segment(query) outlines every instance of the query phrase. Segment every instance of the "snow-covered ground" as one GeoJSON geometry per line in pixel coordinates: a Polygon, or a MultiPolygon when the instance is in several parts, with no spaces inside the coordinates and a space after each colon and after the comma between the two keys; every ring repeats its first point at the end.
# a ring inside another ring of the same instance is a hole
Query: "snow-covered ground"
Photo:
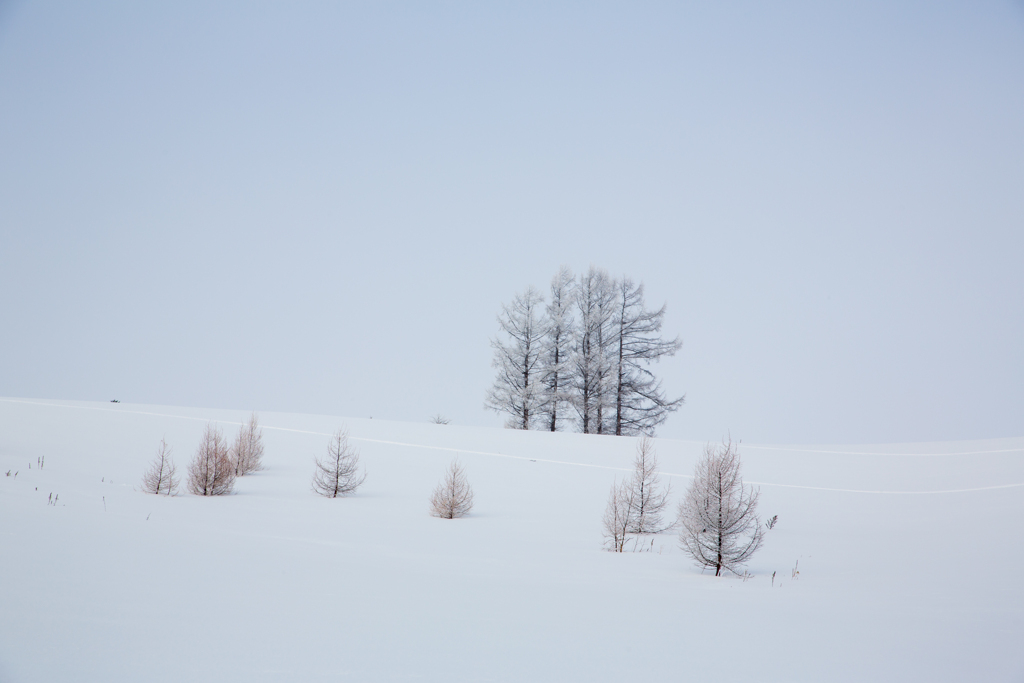
{"type": "MultiPolygon", "coordinates": [[[[165,435],[182,474],[208,421],[216,421],[232,439],[246,412],[0,398],[0,681],[617,681],[630,680],[811,681],[1024,681],[1024,438],[912,445],[771,447],[741,444],[745,479],[761,485],[761,517],[779,514],[779,522],[750,566],[751,580],[702,574],[680,551],[673,532],[646,541],[650,552],[615,554],[602,550],[601,518],[612,481],[629,473],[635,439],[263,413],[266,470],[238,480],[234,496],[161,498],[139,492],[141,475],[165,435]],[[323,454],[333,430],[347,425],[369,477],[357,495],[342,499],[323,499],[310,491],[314,457],[323,454]],[[477,499],[470,518],[443,521],[427,515],[429,496],[454,454],[464,463],[477,499]]],[[[657,453],[676,502],[684,491],[703,444],[657,439],[657,453]]]]}

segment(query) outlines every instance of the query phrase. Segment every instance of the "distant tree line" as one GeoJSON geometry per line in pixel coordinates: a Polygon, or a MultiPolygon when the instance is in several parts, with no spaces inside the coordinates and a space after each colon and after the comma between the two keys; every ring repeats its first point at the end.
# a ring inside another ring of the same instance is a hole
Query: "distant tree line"
{"type": "Polygon", "coordinates": [[[569,427],[585,433],[625,435],[650,434],[683,404],[684,397],[667,398],[660,381],[650,369],[650,364],[677,352],[682,344],[678,337],[668,340],[660,336],[665,306],[653,311],[646,308],[643,285],[625,277],[615,280],[604,270],[592,267],[577,279],[566,266],[552,280],[547,301],[532,286],[503,307],[498,319],[502,334],[492,341],[496,379],[486,398],[485,407],[508,416],[506,427],[552,431],[569,427]]]}

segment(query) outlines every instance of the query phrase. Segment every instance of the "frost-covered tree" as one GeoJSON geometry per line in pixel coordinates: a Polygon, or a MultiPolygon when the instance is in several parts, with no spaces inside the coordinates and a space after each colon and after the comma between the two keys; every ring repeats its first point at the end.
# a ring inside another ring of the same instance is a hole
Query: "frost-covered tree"
{"type": "Polygon", "coordinates": [[[179,483],[176,473],[176,468],[171,457],[171,449],[163,438],[155,456],[143,478],[143,491],[154,494],[174,495],[179,483]]]}
{"type": "Polygon", "coordinates": [[[443,481],[438,484],[433,493],[431,500],[431,515],[441,518],[450,519],[464,516],[469,513],[473,504],[473,493],[464,470],[457,460],[453,460],[450,465],[443,481]]]}
{"type": "Polygon", "coordinates": [[[366,474],[359,471],[359,454],[348,444],[348,434],[346,430],[338,429],[328,447],[328,453],[324,459],[316,458],[314,463],[316,468],[312,482],[313,490],[323,496],[334,498],[355,492],[365,480],[366,474]]]}
{"type": "Polygon", "coordinates": [[[208,423],[196,453],[188,468],[187,486],[189,491],[196,495],[208,496],[229,494],[233,489],[235,479],[234,466],[221,431],[208,423]]]}
{"type": "Polygon", "coordinates": [[[716,577],[725,569],[737,574],[737,568],[747,562],[763,543],[764,531],[756,512],[760,492],[744,486],[741,476],[741,462],[737,451],[730,439],[718,447],[708,444],[695,470],[694,478],[679,508],[680,544],[699,566],[715,569],[716,577]]]}
{"type": "Polygon", "coordinates": [[[540,411],[544,401],[541,368],[540,364],[544,331],[541,305],[544,299],[531,287],[522,294],[515,297],[511,305],[502,307],[502,314],[497,318],[504,336],[492,340],[494,355],[493,366],[499,371],[494,383],[486,398],[486,408],[509,415],[505,426],[518,429],[530,429],[541,416],[540,411]]]}
{"type": "Polygon", "coordinates": [[[633,533],[642,534],[658,533],[666,529],[662,515],[668,501],[669,489],[661,487],[657,458],[652,441],[645,437],[638,442],[633,474],[628,483],[632,490],[628,530],[633,533]]]}
{"type": "Polygon", "coordinates": [[[231,457],[234,463],[236,476],[242,476],[263,469],[262,458],[264,451],[262,439],[262,431],[258,423],[258,418],[256,414],[252,413],[248,422],[243,425],[231,449],[231,457]]]}
{"type": "Polygon", "coordinates": [[[618,435],[653,434],[654,428],[663,423],[669,414],[681,406],[685,398],[667,399],[661,387],[661,383],[648,368],[650,363],[658,361],[661,357],[672,355],[682,347],[680,339],[664,340],[659,337],[666,306],[651,312],[645,308],[643,283],[636,285],[627,277],[615,283],[616,310],[613,322],[614,352],[613,366],[614,433],[618,435]]]}
{"type": "Polygon", "coordinates": [[[576,413],[580,430],[584,433],[609,433],[611,410],[609,398],[611,371],[612,316],[614,309],[614,282],[605,271],[592,266],[586,274],[582,275],[576,289],[576,328],[573,343],[573,352],[570,373],[570,384],[573,396],[572,403],[576,413]]]}
{"type": "Polygon", "coordinates": [[[543,421],[542,428],[551,431],[557,431],[561,423],[565,421],[568,404],[572,396],[569,390],[570,361],[574,329],[573,309],[575,279],[570,269],[564,265],[552,280],[550,288],[550,299],[547,305],[541,354],[543,421]]]}

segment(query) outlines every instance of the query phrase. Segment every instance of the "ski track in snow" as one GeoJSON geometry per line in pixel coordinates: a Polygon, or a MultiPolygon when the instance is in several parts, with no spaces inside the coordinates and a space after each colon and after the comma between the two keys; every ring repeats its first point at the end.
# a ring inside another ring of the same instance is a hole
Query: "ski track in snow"
{"type": "MultiPolygon", "coordinates": [[[[538,458],[493,452],[409,443],[387,440],[350,436],[351,440],[421,449],[497,457],[535,462],[628,472],[633,469],[585,463],[538,458]]],[[[927,495],[964,493],[1024,487],[1024,482],[971,488],[924,491],[902,491],[835,488],[765,482],[747,481],[751,485],[844,493],[894,495],[927,495]]],[[[892,453],[789,448],[744,444],[745,448],[787,452],[885,456],[926,457],[957,456],[1024,452],[1022,448],[944,453],[892,453]]],[[[245,423],[236,421],[142,411],[105,408],[94,406],[80,406],[5,398],[0,399],[6,402],[60,408],[67,408],[190,420],[240,426],[245,423]]],[[[293,428],[260,425],[264,429],[330,437],[334,434],[293,428]]],[[[671,477],[692,478],[692,475],[661,471],[661,475],[671,477]]]]}

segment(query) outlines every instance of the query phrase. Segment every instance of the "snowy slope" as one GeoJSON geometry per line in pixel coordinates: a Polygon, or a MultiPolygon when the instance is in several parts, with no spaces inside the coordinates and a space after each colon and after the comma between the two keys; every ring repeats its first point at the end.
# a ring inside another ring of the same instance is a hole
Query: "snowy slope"
{"type": "MultiPolygon", "coordinates": [[[[972,442],[879,446],[741,446],[746,480],[761,483],[761,516],[779,515],[779,523],[749,568],[754,579],[714,578],[691,566],[670,532],[653,538],[652,552],[615,554],[602,551],[600,522],[610,485],[631,467],[634,439],[509,431],[289,414],[262,414],[267,470],[239,479],[234,496],[157,498],[137,491],[141,476],[163,435],[183,472],[209,419],[220,422],[231,439],[245,412],[0,398],[0,681],[619,681],[623,680],[900,681],[1024,681],[1024,541],[1024,438],[972,442]],[[310,492],[313,456],[322,454],[333,430],[347,425],[369,477],[357,496],[329,501],[310,492]],[[428,497],[455,453],[465,465],[477,497],[472,516],[451,522],[427,516],[428,497]],[[790,576],[799,559],[799,580],[790,576]]],[[[703,444],[658,439],[657,454],[678,501],[703,444]]]]}

